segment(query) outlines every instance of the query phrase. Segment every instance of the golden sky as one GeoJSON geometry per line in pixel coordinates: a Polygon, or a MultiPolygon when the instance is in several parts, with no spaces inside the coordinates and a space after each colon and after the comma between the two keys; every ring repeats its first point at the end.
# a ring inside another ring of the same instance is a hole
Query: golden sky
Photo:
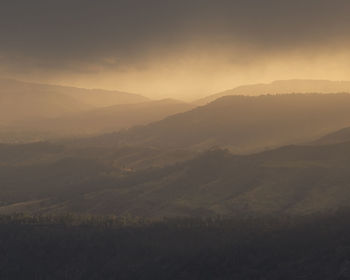
{"type": "Polygon", "coordinates": [[[27,1],[5,0],[0,11],[0,75],[23,80],[92,88],[115,89],[143,94],[155,98],[169,97],[190,100],[248,83],[268,82],[273,80],[298,78],[313,79],[350,80],[350,1],[341,0],[293,0],[243,0],[126,0],[106,1],[79,0],[47,1],[39,0],[27,1]]]}

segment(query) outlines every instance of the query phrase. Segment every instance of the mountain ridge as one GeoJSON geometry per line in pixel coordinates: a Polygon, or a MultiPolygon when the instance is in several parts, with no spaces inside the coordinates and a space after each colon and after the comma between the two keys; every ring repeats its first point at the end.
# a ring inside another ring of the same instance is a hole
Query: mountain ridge
{"type": "Polygon", "coordinates": [[[277,80],[270,83],[264,83],[245,85],[240,86],[207,96],[193,102],[197,105],[204,105],[213,101],[218,98],[228,95],[253,95],[276,94],[306,93],[341,93],[350,92],[350,81],[341,81],[319,80],[293,79],[289,80],[277,80]]]}
{"type": "MultiPolygon", "coordinates": [[[[333,211],[347,206],[350,201],[350,193],[347,183],[349,179],[350,142],[328,145],[292,145],[264,152],[248,155],[235,155],[224,149],[212,149],[190,159],[159,168],[146,168],[135,171],[123,166],[120,175],[116,175],[117,168],[100,160],[78,156],[61,158],[57,161],[32,165],[0,166],[0,178],[3,182],[1,200],[5,203],[0,209],[0,214],[9,214],[19,212],[56,214],[70,212],[82,214],[115,215],[133,215],[151,218],[190,216],[197,216],[271,214],[301,215],[333,211]],[[29,181],[15,174],[28,174],[29,171],[32,175],[29,181]],[[44,184],[51,181],[50,185],[44,184]]],[[[48,153],[55,153],[60,148],[44,145],[48,153]]]]}
{"type": "Polygon", "coordinates": [[[40,84],[19,81],[8,79],[0,79],[0,118],[3,124],[18,120],[31,118],[58,117],[70,113],[87,110],[99,107],[116,104],[147,102],[149,99],[140,95],[115,91],[95,90],[91,90],[79,88],[40,84]]]}
{"type": "Polygon", "coordinates": [[[205,149],[215,146],[229,147],[233,152],[248,152],[295,143],[307,142],[318,138],[330,132],[350,125],[350,113],[348,109],[350,105],[350,94],[290,94],[286,95],[264,95],[255,97],[241,96],[226,96],[206,105],[197,107],[189,111],[171,116],[145,126],[134,127],[122,132],[99,136],[90,141],[106,145],[127,143],[131,144],[167,147],[189,147],[201,149],[205,149]]]}
{"type": "Polygon", "coordinates": [[[32,131],[39,135],[51,135],[49,139],[68,137],[86,136],[111,132],[115,132],[124,129],[137,125],[141,125],[160,120],[170,115],[180,113],[194,108],[194,105],[172,99],[163,99],[138,103],[115,105],[87,110],[82,111],[55,118],[49,118],[36,120],[18,121],[11,126],[11,131],[32,131]]]}
{"type": "Polygon", "coordinates": [[[322,137],[314,142],[313,143],[313,144],[324,145],[331,144],[335,144],[350,141],[350,127],[346,127],[344,128],[343,128],[334,132],[332,132],[322,137]]]}

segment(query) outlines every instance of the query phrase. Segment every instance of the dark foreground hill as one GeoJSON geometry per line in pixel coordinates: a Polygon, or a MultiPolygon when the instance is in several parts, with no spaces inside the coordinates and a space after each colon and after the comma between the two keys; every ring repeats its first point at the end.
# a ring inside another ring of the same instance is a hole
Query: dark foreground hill
{"type": "MultiPolygon", "coordinates": [[[[253,155],[235,156],[224,150],[216,149],[204,153],[184,162],[184,158],[194,156],[188,151],[169,152],[142,148],[138,150],[133,148],[117,150],[113,153],[103,150],[88,150],[72,151],[64,147],[48,145],[41,148],[48,150],[39,155],[37,151],[30,153],[25,149],[20,152],[3,147],[3,160],[0,165],[1,201],[0,213],[28,212],[33,213],[62,213],[66,212],[125,215],[129,214],[153,218],[168,216],[207,216],[255,213],[284,213],[296,215],[336,210],[350,204],[350,191],[348,185],[350,178],[350,141],[340,144],[317,146],[289,146],[253,155]]],[[[39,149],[33,145],[30,149],[39,149]]]]}
{"type": "Polygon", "coordinates": [[[294,218],[282,216],[274,217],[261,216],[254,218],[177,219],[153,223],[136,219],[92,217],[76,218],[69,215],[60,217],[0,217],[1,262],[0,279],[30,280],[34,279],[67,280],[117,279],[130,280],[140,279],[149,280],[229,280],[233,279],[248,280],[256,279],[283,280],[305,279],[312,280],[328,279],[333,280],[344,280],[350,278],[350,216],[348,210],[333,214],[294,218]]]}
{"type": "Polygon", "coordinates": [[[163,120],[144,126],[133,128],[125,132],[111,134],[91,139],[90,144],[97,145],[139,145],[152,147],[197,149],[201,150],[216,146],[228,147],[236,153],[249,152],[274,147],[295,143],[310,141],[328,133],[350,125],[350,94],[292,94],[288,95],[268,95],[256,97],[238,96],[229,96],[221,98],[205,106],[199,107],[187,112],[171,116],[163,120]]]}

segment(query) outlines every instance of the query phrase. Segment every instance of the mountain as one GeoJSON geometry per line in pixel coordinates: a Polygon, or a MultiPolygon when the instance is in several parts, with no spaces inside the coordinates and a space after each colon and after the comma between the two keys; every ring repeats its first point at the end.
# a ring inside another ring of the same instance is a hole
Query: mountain
{"type": "Polygon", "coordinates": [[[253,95],[276,94],[301,93],[350,93],[350,81],[339,81],[317,80],[301,80],[296,79],[294,80],[281,80],[275,81],[271,83],[265,84],[261,84],[245,85],[237,87],[233,89],[211,95],[198,100],[194,102],[197,105],[204,105],[213,101],[223,96],[232,95],[253,95]]]}
{"type": "Polygon", "coordinates": [[[0,145],[0,214],[24,212],[46,214],[66,213],[132,215],[154,218],[181,216],[195,216],[275,214],[300,215],[322,212],[331,212],[350,204],[350,193],[348,185],[350,178],[350,140],[324,145],[311,143],[307,140],[349,126],[350,116],[350,94],[291,94],[286,95],[268,95],[256,97],[238,96],[227,96],[208,104],[144,126],[134,127],[123,131],[90,138],[21,145],[0,145]],[[247,152],[270,146],[268,151],[250,154],[234,154],[228,150],[215,148],[200,153],[212,145],[227,146],[236,151],[247,152]],[[275,149],[271,147],[299,141],[308,145],[290,145],[275,149]]]}
{"type": "Polygon", "coordinates": [[[57,118],[44,119],[32,121],[25,121],[19,122],[12,126],[12,130],[21,131],[33,131],[38,134],[53,135],[57,137],[103,133],[112,132],[131,127],[132,126],[145,124],[160,120],[170,115],[188,111],[195,106],[180,101],[169,99],[164,100],[143,102],[141,103],[117,105],[100,108],[76,113],[57,118]]]}
{"type": "Polygon", "coordinates": [[[136,103],[149,101],[148,99],[139,95],[116,91],[92,90],[70,87],[51,85],[30,83],[13,80],[0,79],[0,125],[5,125],[14,121],[22,120],[30,118],[35,119],[42,118],[59,117],[68,114],[100,107],[118,104],[136,103]]]}
{"type": "Polygon", "coordinates": [[[124,159],[125,153],[114,154],[114,158],[99,152],[99,157],[88,156],[83,150],[78,154],[63,155],[70,149],[45,144],[21,146],[3,146],[0,150],[3,160],[0,165],[1,194],[0,198],[1,204],[0,213],[4,214],[21,212],[40,213],[63,213],[72,212],[76,213],[132,215],[154,218],[178,216],[246,215],[261,214],[282,214],[295,215],[334,211],[350,204],[350,192],[348,185],[350,178],[350,141],[341,144],[327,145],[288,146],[265,152],[249,155],[234,155],[223,149],[213,149],[191,159],[160,167],[132,169],[124,159]],[[120,159],[123,165],[112,164],[120,159]],[[5,153],[12,160],[6,160],[5,153]],[[40,161],[35,160],[40,157],[40,161]]]}
{"type": "Polygon", "coordinates": [[[168,117],[163,120],[117,133],[113,133],[90,139],[90,145],[136,145],[169,148],[188,148],[201,150],[216,146],[223,146],[228,147],[236,153],[255,151],[273,147],[313,140],[330,132],[350,125],[350,94],[289,94],[287,95],[265,95],[256,97],[238,96],[229,96],[223,97],[211,103],[186,112],[168,117]]]}

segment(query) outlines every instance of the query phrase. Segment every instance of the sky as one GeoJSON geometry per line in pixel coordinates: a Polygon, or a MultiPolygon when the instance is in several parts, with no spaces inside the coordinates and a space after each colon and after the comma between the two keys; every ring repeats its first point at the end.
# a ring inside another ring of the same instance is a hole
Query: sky
{"type": "Polygon", "coordinates": [[[248,83],[268,82],[279,79],[317,79],[350,80],[350,1],[346,0],[181,0],[39,0],[2,0],[0,11],[0,76],[29,81],[93,88],[115,89],[143,94],[155,98],[169,97],[190,100],[248,83]]]}

